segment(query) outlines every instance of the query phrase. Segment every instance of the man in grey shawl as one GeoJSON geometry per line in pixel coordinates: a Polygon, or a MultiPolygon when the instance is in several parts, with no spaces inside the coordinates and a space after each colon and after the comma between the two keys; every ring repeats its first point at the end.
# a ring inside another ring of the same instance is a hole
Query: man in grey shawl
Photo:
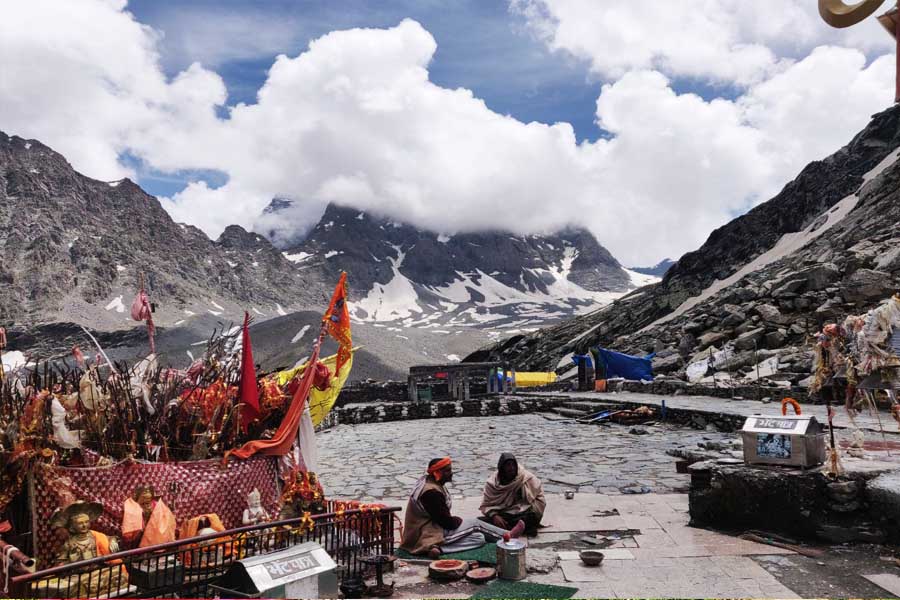
{"type": "Polygon", "coordinates": [[[519,465],[514,455],[508,452],[501,454],[496,470],[486,481],[483,494],[483,499],[480,509],[483,515],[480,519],[505,529],[519,520],[524,521],[526,534],[535,535],[544,513],[546,502],[540,480],[530,472],[519,465]]]}

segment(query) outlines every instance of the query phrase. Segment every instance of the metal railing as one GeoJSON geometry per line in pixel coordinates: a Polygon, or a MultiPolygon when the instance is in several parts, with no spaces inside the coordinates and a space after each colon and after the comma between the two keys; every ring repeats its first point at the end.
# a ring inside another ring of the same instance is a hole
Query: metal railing
{"type": "Polygon", "coordinates": [[[130,550],[13,577],[10,581],[10,594],[15,597],[64,598],[193,597],[211,596],[210,584],[214,584],[236,560],[246,557],[270,553],[309,541],[318,542],[338,564],[338,578],[361,575],[366,566],[360,559],[368,555],[394,553],[394,521],[400,507],[339,509],[340,505],[332,500],[329,505],[330,512],[310,517],[285,520],[262,525],[248,526],[144,548],[130,550]]]}

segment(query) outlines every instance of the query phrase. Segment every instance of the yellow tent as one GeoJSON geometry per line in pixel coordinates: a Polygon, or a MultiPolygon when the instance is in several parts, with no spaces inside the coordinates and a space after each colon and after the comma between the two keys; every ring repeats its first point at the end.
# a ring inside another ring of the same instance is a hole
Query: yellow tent
{"type": "MultiPolygon", "coordinates": [[[[311,417],[314,425],[318,426],[333,407],[347,379],[352,368],[353,354],[360,347],[353,347],[349,361],[343,367],[338,377],[332,377],[329,388],[321,391],[313,387],[310,392],[309,402],[311,417]]],[[[307,362],[302,365],[288,370],[278,372],[274,374],[279,385],[283,387],[296,376],[302,375],[308,364],[307,362]]],[[[337,354],[319,360],[333,373],[336,365],[337,354]]]]}
{"type": "Polygon", "coordinates": [[[518,387],[531,387],[545,385],[556,382],[557,376],[555,372],[517,372],[515,374],[515,385],[518,387]]]}

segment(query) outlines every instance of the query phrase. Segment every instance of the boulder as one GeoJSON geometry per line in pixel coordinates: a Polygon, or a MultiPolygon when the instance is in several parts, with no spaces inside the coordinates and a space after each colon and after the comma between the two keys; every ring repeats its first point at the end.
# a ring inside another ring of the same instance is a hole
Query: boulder
{"type": "Polygon", "coordinates": [[[702,320],[698,321],[691,320],[684,324],[682,328],[685,333],[695,334],[700,332],[705,329],[705,325],[702,320]]]}
{"type": "Polygon", "coordinates": [[[780,298],[789,297],[801,291],[807,282],[803,279],[791,279],[781,284],[771,292],[771,296],[775,298],[780,298]]]}
{"type": "Polygon", "coordinates": [[[822,318],[831,319],[836,317],[843,312],[841,306],[842,302],[839,300],[831,299],[820,305],[816,310],[816,314],[822,318]]]}
{"type": "Polygon", "coordinates": [[[800,323],[795,322],[791,324],[787,331],[791,334],[795,336],[804,335],[806,331],[805,327],[800,323]]]}
{"type": "Polygon", "coordinates": [[[735,340],[734,345],[737,350],[753,350],[762,339],[765,333],[765,328],[756,328],[741,335],[735,340]]]}
{"type": "Polygon", "coordinates": [[[889,272],[893,272],[900,271],[900,240],[895,240],[894,247],[890,249],[878,258],[875,264],[875,268],[880,271],[889,272]]]}
{"type": "Polygon", "coordinates": [[[842,296],[846,302],[863,302],[874,299],[880,299],[889,296],[894,290],[895,286],[890,273],[868,269],[858,269],[846,281],[846,285],[842,291],[842,296]]]}
{"type": "Polygon", "coordinates": [[[733,335],[737,336],[741,335],[757,327],[757,325],[751,321],[748,320],[738,326],[733,330],[733,335]]]}
{"type": "Polygon", "coordinates": [[[681,355],[677,353],[662,358],[656,357],[653,360],[652,365],[655,373],[665,373],[677,370],[683,365],[683,359],[681,355]]]}
{"type": "Polygon", "coordinates": [[[765,344],[767,348],[772,349],[781,348],[784,344],[787,338],[786,332],[783,328],[778,330],[769,332],[765,336],[765,344]]]}
{"type": "Polygon", "coordinates": [[[797,272],[795,276],[805,281],[805,288],[812,291],[824,289],[836,281],[840,279],[841,273],[839,268],[834,263],[823,263],[814,265],[797,272]]]}
{"type": "Polygon", "coordinates": [[[707,333],[699,337],[697,341],[697,348],[698,352],[704,350],[710,346],[714,345],[718,345],[723,342],[727,341],[730,337],[727,332],[707,332],[707,333]]]}
{"type": "Polygon", "coordinates": [[[723,307],[724,317],[722,318],[721,325],[724,328],[729,328],[737,326],[744,322],[747,318],[747,314],[737,306],[728,304],[723,307]]]}
{"type": "Polygon", "coordinates": [[[766,322],[780,324],[782,323],[784,319],[781,312],[776,306],[769,304],[762,304],[754,307],[751,311],[758,315],[759,315],[762,320],[766,322]]]}
{"type": "Polygon", "coordinates": [[[677,352],[684,357],[690,356],[694,348],[697,344],[697,339],[692,333],[685,333],[679,341],[677,352]]]}

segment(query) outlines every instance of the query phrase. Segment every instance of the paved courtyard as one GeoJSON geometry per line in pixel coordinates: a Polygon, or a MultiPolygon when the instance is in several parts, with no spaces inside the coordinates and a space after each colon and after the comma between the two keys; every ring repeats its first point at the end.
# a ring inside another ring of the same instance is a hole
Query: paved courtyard
{"type": "Polygon", "coordinates": [[[550,420],[539,413],[512,416],[435,419],[339,426],[318,436],[321,478],[329,496],[358,499],[405,498],[431,458],[449,455],[454,459],[454,479],[449,488],[455,497],[480,496],[485,479],[495,467],[501,451],[513,451],[521,464],[543,480],[545,493],[559,493],[571,489],[583,493],[619,494],[624,490],[643,489],[654,492],[686,491],[690,476],[675,473],[676,459],[665,454],[667,450],[683,445],[696,446],[697,442],[733,440],[734,435],[661,425],[637,427],[648,432],[642,435],[629,433],[631,426],[578,424],[572,421],[550,420]]]}
{"type": "MultiPolygon", "coordinates": [[[[476,516],[484,483],[502,451],[515,452],[521,463],[542,479],[549,503],[540,535],[528,541],[529,581],[577,588],[574,597],[891,597],[900,584],[893,562],[883,562],[892,551],[885,548],[830,547],[822,558],[814,559],[779,548],[750,542],[724,533],[688,527],[688,476],[675,473],[675,459],[665,451],[704,442],[730,442],[737,434],[701,431],[660,424],[638,427],[648,433],[631,433],[632,426],[578,424],[555,415],[528,414],[511,416],[420,420],[340,426],[318,435],[321,478],[329,497],[377,500],[403,507],[410,488],[432,458],[450,454],[454,460],[455,476],[450,488],[454,498],[453,514],[476,516]],[[578,559],[578,549],[596,548],[589,539],[602,539],[607,558],[600,567],[588,568],[578,559]],[[572,501],[562,497],[565,490],[577,491],[572,501]]],[[[386,579],[396,582],[395,597],[430,597],[467,598],[479,590],[476,585],[463,581],[450,584],[434,582],[427,577],[427,561],[400,561],[386,579]]]]}

